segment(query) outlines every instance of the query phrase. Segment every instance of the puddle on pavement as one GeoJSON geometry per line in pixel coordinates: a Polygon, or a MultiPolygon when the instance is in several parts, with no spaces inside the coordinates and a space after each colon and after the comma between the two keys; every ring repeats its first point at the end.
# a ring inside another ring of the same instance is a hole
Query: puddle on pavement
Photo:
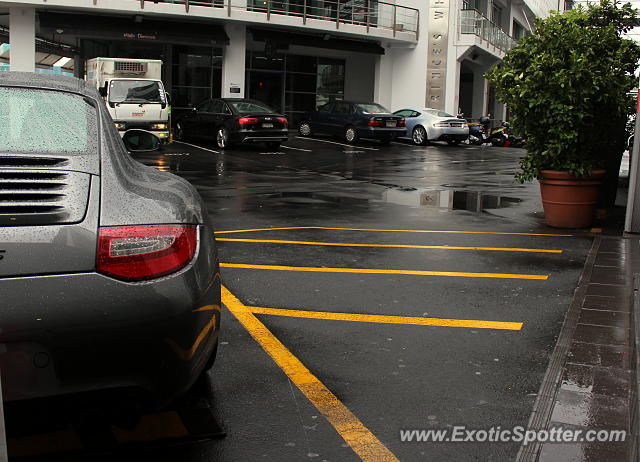
{"type": "Polygon", "coordinates": [[[522,200],[517,198],[487,194],[481,192],[452,190],[419,190],[409,191],[405,189],[390,189],[385,192],[385,201],[396,204],[414,207],[429,207],[452,210],[463,210],[480,213],[486,210],[491,210],[509,207],[520,204],[522,200]]]}

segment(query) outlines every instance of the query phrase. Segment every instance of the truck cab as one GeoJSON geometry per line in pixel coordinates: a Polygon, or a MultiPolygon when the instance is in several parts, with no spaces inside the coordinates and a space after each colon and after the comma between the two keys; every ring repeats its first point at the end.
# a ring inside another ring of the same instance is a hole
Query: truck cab
{"type": "Polygon", "coordinates": [[[95,58],[87,61],[87,80],[96,86],[107,104],[108,109],[116,127],[122,136],[128,129],[141,129],[149,131],[155,134],[164,142],[169,141],[169,101],[160,77],[162,61],[156,60],[124,59],[112,58],[95,58]]]}

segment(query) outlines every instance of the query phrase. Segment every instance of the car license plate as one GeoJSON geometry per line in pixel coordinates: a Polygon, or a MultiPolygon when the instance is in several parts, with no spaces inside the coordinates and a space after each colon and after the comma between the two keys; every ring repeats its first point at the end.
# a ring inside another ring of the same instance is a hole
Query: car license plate
{"type": "Polygon", "coordinates": [[[386,123],[386,127],[389,128],[391,127],[392,128],[397,126],[397,121],[387,121],[386,123]]]}
{"type": "Polygon", "coordinates": [[[262,126],[262,128],[272,128],[274,127],[273,123],[263,123],[262,126]]]}

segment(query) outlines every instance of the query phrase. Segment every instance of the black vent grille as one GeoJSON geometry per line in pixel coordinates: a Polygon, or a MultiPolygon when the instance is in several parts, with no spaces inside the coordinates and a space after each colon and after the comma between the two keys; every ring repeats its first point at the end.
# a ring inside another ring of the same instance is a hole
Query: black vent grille
{"type": "Polygon", "coordinates": [[[136,74],[144,74],[146,71],[146,63],[137,62],[131,61],[117,61],[114,63],[115,71],[118,72],[136,74]]]}
{"type": "Polygon", "coordinates": [[[81,220],[86,209],[88,197],[90,175],[76,172],[32,170],[28,169],[20,170],[16,169],[0,170],[0,226],[15,225],[58,224],[77,222],[81,220]]]}
{"type": "Polygon", "coordinates": [[[68,159],[64,158],[41,157],[25,156],[0,156],[0,168],[10,167],[8,168],[31,167],[39,167],[43,168],[52,167],[61,167],[68,164],[68,159]]]}

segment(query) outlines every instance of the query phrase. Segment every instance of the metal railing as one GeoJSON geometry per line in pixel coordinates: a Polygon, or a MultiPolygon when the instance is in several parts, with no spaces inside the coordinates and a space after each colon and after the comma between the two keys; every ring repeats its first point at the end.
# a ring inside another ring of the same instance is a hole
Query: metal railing
{"type": "Polygon", "coordinates": [[[460,34],[472,34],[478,36],[503,52],[507,52],[515,46],[516,41],[497,25],[488,19],[480,12],[474,9],[462,9],[460,12],[460,34]]]}
{"type": "Polygon", "coordinates": [[[267,22],[271,20],[272,15],[283,15],[300,17],[306,26],[308,19],[334,22],[336,29],[345,24],[352,24],[366,27],[367,34],[371,28],[393,31],[394,37],[399,32],[407,32],[415,34],[417,41],[419,30],[419,13],[418,9],[377,0],[209,0],[134,0],[139,2],[142,9],[146,3],[169,3],[182,6],[188,13],[193,6],[225,9],[228,17],[232,17],[235,11],[244,11],[265,13],[267,22]]]}

